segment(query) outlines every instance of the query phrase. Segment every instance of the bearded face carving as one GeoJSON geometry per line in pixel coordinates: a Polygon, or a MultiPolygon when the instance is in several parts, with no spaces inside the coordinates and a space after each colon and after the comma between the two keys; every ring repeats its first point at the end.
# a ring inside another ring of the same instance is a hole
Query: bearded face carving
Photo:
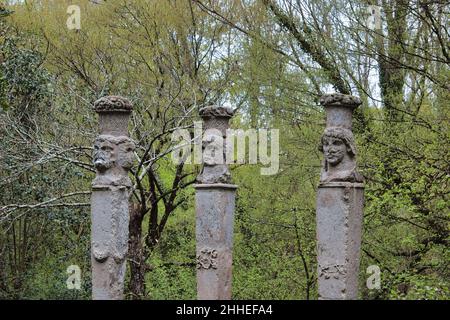
{"type": "Polygon", "coordinates": [[[133,155],[134,149],[135,151],[135,146],[133,142],[129,141],[125,141],[125,142],[119,144],[119,154],[121,155],[118,160],[118,165],[127,170],[131,169],[133,165],[133,159],[134,161],[133,155]]]}
{"type": "Polygon", "coordinates": [[[121,136],[117,137],[108,135],[102,135],[95,139],[93,157],[93,162],[98,174],[93,184],[109,185],[110,184],[115,185],[124,184],[122,183],[129,184],[129,180],[126,172],[133,167],[133,153],[135,146],[133,142],[126,136],[121,136]]]}
{"type": "Polygon", "coordinates": [[[206,184],[211,183],[229,183],[232,178],[227,165],[225,162],[225,153],[224,151],[226,147],[224,142],[224,138],[219,130],[215,129],[208,129],[202,141],[203,157],[203,166],[200,174],[197,178],[197,182],[206,184]]]}
{"type": "Polygon", "coordinates": [[[234,111],[230,107],[216,106],[207,106],[199,110],[199,113],[204,122],[205,130],[202,141],[202,169],[196,180],[200,184],[229,184],[231,181],[231,175],[227,164],[226,163],[226,152],[227,148],[226,141],[226,132],[229,127],[229,120],[233,115],[234,111]]]}
{"type": "Polygon", "coordinates": [[[203,139],[202,143],[203,155],[203,164],[211,166],[218,164],[224,164],[224,140],[222,136],[217,134],[206,134],[203,139]]]}
{"type": "Polygon", "coordinates": [[[94,150],[93,159],[95,168],[100,172],[104,172],[109,169],[113,167],[116,161],[116,157],[117,151],[114,144],[107,139],[97,138],[94,144],[94,150]]]}

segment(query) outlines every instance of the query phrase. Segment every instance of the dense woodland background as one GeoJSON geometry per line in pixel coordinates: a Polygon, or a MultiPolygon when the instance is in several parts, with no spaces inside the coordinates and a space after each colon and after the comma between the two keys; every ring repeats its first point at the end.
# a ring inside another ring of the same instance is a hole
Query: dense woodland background
{"type": "Polygon", "coordinates": [[[90,183],[94,176],[91,153],[98,123],[92,102],[104,95],[117,94],[131,98],[135,108],[130,126],[131,137],[137,142],[136,165],[132,173],[135,186],[131,200],[130,249],[125,296],[130,299],[195,299],[195,220],[192,184],[199,168],[192,165],[175,165],[170,161],[171,133],[177,127],[191,128],[201,106],[228,103],[239,110],[231,125],[235,128],[280,128],[280,173],[261,177],[258,165],[234,165],[232,171],[234,182],[239,185],[235,220],[233,294],[234,299],[317,299],[315,241],[315,197],[322,157],[317,148],[324,125],[324,112],[317,102],[321,94],[332,92],[350,93],[361,97],[364,103],[355,116],[354,129],[357,142],[359,168],[366,180],[366,198],[360,279],[361,299],[449,299],[449,218],[450,137],[449,2],[442,0],[159,0],[52,1],[0,1],[0,265],[0,299],[90,299],[90,183]],[[82,290],[66,289],[67,267],[74,263],[82,269],[82,290]],[[378,265],[382,271],[380,291],[366,289],[367,266],[378,265]],[[68,4],[81,6],[81,30],[69,30],[66,26],[68,4]],[[368,5],[381,5],[381,30],[367,29],[368,5]]]}

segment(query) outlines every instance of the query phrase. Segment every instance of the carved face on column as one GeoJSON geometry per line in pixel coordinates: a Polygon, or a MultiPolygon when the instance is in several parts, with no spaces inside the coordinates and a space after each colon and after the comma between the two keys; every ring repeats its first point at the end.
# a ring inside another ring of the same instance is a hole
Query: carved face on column
{"type": "Polygon", "coordinates": [[[101,136],[95,139],[93,159],[95,168],[100,172],[104,172],[114,167],[116,164],[121,167],[127,170],[131,168],[133,164],[133,152],[135,148],[134,143],[127,137],[101,136]]]}
{"type": "Polygon", "coordinates": [[[95,140],[94,147],[93,160],[95,168],[100,172],[103,172],[113,167],[116,161],[117,157],[117,151],[116,145],[107,139],[100,137],[95,140]]]}
{"type": "MultiPolygon", "coordinates": [[[[208,130],[205,135],[202,142],[203,146],[203,163],[208,166],[212,166],[218,164],[224,164],[224,151],[223,138],[217,129],[218,133],[212,132],[208,132],[208,130]]],[[[211,129],[211,131],[215,131],[217,130],[211,129]]]]}
{"type": "Polygon", "coordinates": [[[324,154],[325,159],[328,164],[332,166],[336,166],[343,161],[346,155],[352,158],[355,154],[355,145],[353,139],[352,134],[349,130],[342,128],[327,128],[323,134],[320,149],[324,154]]]}
{"type": "Polygon", "coordinates": [[[125,141],[119,144],[119,155],[120,153],[118,164],[123,168],[127,170],[131,169],[134,161],[133,152],[135,150],[135,146],[133,142],[131,141],[125,141]]]}
{"type": "Polygon", "coordinates": [[[343,140],[338,138],[330,137],[328,137],[324,139],[324,140],[322,148],[323,148],[324,155],[328,163],[329,164],[334,166],[335,165],[339,164],[344,158],[346,151],[347,153],[347,148],[343,140]]]}

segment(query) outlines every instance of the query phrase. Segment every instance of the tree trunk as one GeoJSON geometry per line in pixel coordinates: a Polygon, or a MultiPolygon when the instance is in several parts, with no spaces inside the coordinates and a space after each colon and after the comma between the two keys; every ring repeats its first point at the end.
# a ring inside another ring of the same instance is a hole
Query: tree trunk
{"type": "Polygon", "coordinates": [[[145,295],[145,265],[142,241],[142,223],[144,215],[139,205],[132,205],[130,211],[129,238],[129,253],[128,251],[130,266],[130,275],[129,290],[131,293],[133,299],[142,299],[145,295]]]}

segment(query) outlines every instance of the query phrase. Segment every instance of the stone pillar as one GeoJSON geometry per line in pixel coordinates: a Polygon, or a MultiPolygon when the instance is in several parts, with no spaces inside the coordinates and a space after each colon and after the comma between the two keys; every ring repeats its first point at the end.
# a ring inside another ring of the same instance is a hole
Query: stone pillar
{"type": "Polygon", "coordinates": [[[205,130],[202,141],[203,157],[203,164],[201,172],[197,178],[196,191],[196,246],[197,268],[197,296],[199,300],[224,300],[231,299],[232,273],[232,248],[236,185],[231,184],[231,176],[226,161],[226,132],[229,127],[229,120],[233,115],[233,109],[215,106],[210,106],[200,109],[200,115],[203,120],[205,130]]]}
{"type": "Polygon", "coordinates": [[[107,96],[95,101],[94,109],[99,115],[99,136],[95,139],[93,156],[93,160],[96,171],[96,176],[92,184],[91,213],[92,217],[91,238],[92,292],[92,298],[96,300],[114,300],[123,299],[123,289],[126,265],[126,257],[128,246],[128,235],[129,213],[128,202],[131,183],[127,173],[133,164],[133,153],[135,146],[133,142],[128,136],[128,122],[132,107],[131,103],[126,99],[118,96],[107,96]]]}
{"type": "Polygon", "coordinates": [[[321,97],[320,102],[325,109],[327,118],[326,127],[321,139],[320,150],[324,153],[324,157],[317,197],[317,247],[318,269],[318,283],[319,299],[357,299],[358,293],[358,277],[360,256],[361,234],[364,196],[363,177],[357,172],[356,163],[356,151],[352,128],[352,111],[361,104],[360,99],[349,95],[337,94],[329,94],[321,97]]]}

